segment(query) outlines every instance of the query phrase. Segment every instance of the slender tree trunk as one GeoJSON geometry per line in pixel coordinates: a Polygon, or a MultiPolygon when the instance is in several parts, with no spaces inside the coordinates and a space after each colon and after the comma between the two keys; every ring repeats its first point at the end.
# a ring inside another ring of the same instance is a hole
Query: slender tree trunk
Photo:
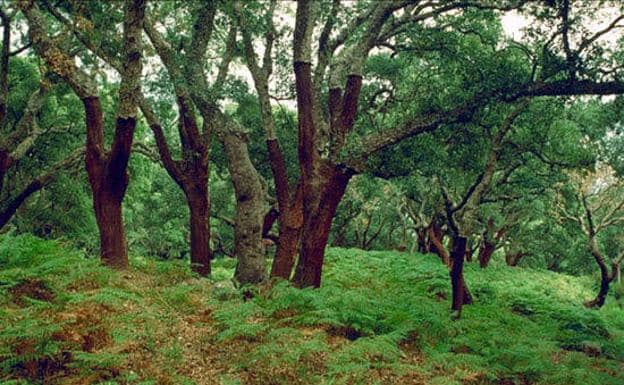
{"type": "Polygon", "coordinates": [[[609,276],[608,268],[604,264],[600,266],[600,271],[601,275],[600,288],[596,298],[592,300],[585,303],[585,306],[589,308],[599,308],[603,306],[606,300],[609,290],[611,280],[609,276]]]}
{"type": "MultiPolygon", "coordinates": [[[[7,171],[8,171],[11,160],[10,155],[8,150],[2,149],[0,147],[0,192],[2,192],[3,185],[5,176],[7,171]]],[[[2,122],[0,119],[0,123],[2,122]]]]}
{"type": "Polygon", "coordinates": [[[290,279],[299,246],[303,225],[303,186],[301,182],[298,183],[293,194],[289,185],[288,180],[285,160],[277,139],[267,140],[267,148],[272,171],[274,178],[279,211],[278,221],[279,235],[276,252],[271,269],[271,277],[279,277],[285,279],[290,279]]]}
{"type": "Polygon", "coordinates": [[[452,264],[449,273],[451,279],[452,293],[452,303],[451,310],[456,311],[456,317],[459,318],[461,314],[462,306],[465,304],[472,304],[472,297],[466,285],[463,275],[463,266],[466,249],[466,238],[461,236],[454,236],[451,255],[452,264]]]}
{"type": "Polygon", "coordinates": [[[417,230],[416,228],[417,240],[417,249],[419,253],[425,254],[429,252],[428,247],[427,233],[427,229],[425,228],[418,228],[417,230]]]}
{"type": "Polygon", "coordinates": [[[595,238],[592,237],[590,240],[590,249],[591,253],[595,260],[599,268],[601,276],[600,287],[599,291],[595,299],[592,300],[585,303],[585,306],[589,308],[601,308],[604,304],[609,291],[610,284],[614,277],[609,271],[608,267],[603,256],[598,248],[595,238]]]}
{"type": "Polygon", "coordinates": [[[438,248],[435,243],[433,239],[438,240],[440,244],[443,244],[445,234],[443,232],[441,227],[438,223],[434,221],[431,225],[429,229],[429,240],[427,248],[428,248],[429,252],[440,255],[438,248]]]}
{"type": "Polygon", "coordinates": [[[428,229],[429,235],[429,240],[430,244],[429,249],[430,247],[431,252],[437,254],[445,265],[445,266],[450,267],[451,263],[451,260],[445,248],[442,243],[442,238],[441,240],[442,235],[441,231],[438,232],[439,236],[436,233],[436,228],[433,226],[428,229]]]}
{"type": "Polygon", "coordinates": [[[0,230],[7,224],[16,213],[18,208],[23,204],[26,199],[39,190],[45,186],[38,180],[34,180],[23,190],[16,196],[9,200],[8,204],[6,204],[6,207],[1,207],[0,216],[0,230]]]}
{"type": "Polygon", "coordinates": [[[265,209],[265,198],[266,192],[261,182],[258,174],[250,159],[246,141],[236,133],[225,133],[221,138],[228,160],[228,166],[234,187],[236,198],[235,238],[235,254],[238,260],[234,278],[241,284],[256,284],[266,280],[266,259],[262,242],[262,232],[265,209]]]}
{"type": "Polygon", "coordinates": [[[205,132],[203,138],[200,134],[195,114],[188,98],[180,95],[177,99],[180,117],[178,124],[178,132],[181,138],[182,152],[182,160],[173,159],[160,122],[143,97],[140,102],[142,111],[154,135],[161,161],[168,174],[184,192],[189,213],[190,233],[190,249],[191,269],[202,276],[210,275],[212,254],[210,247],[210,197],[208,180],[209,170],[209,157],[208,150],[210,142],[210,134],[205,132]]]}
{"type": "Polygon", "coordinates": [[[325,182],[317,181],[312,183],[322,184],[323,188],[317,207],[307,218],[302,235],[300,257],[297,264],[293,281],[298,287],[320,287],[323,261],[325,248],[327,244],[332,222],[338,206],[344,194],[349,181],[353,174],[349,171],[333,167],[325,172],[329,174],[325,182]]]}

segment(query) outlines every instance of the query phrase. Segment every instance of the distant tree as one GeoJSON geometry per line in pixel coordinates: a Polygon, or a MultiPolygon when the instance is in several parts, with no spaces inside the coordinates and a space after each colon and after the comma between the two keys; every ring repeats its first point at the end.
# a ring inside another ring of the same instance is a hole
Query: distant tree
{"type": "Polygon", "coordinates": [[[593,258],[600,271],[600,287],[596,298],[586,302],[584,306],[600,308],[604,305],[609,290],[610,284],[616,277],[624,258],[624,249],[618,247],[610,253],[605,253],[605,246],[608,242],[610,237],[617,237],[620,241],[624,235],[620,227],[624,222],[624,182],[616,176],[612,168],[607,165],[598,165],[596,172],[577,173],[570,176],[570,183],[562,187],[558,202],[557,211],[561,220],[574,222],[582,232],[586,238],[587,249],[593,258]],[[613,234],[614,227],[617,231],[613,234]]]}

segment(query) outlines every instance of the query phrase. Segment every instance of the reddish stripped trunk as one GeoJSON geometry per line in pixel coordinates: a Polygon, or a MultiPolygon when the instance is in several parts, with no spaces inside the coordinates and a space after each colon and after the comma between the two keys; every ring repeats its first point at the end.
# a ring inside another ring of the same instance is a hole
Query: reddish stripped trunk
{"type": "Polygon", "coordinates": [[[122,216],[122,203],[120,199],[114,195],[105,187],[96,187],[98,188],[93,187],[93,199],[95,214],[100,236],[100,253],[102,262],[107,265],[116,268],[124,268],[128,266],[127,245],[122,216]]]}
{"type": "Polygon", "coordinates": [[[102,263],[115,268],[124,268],[128,266],[127,244],[123,222],[122,211],[122,203],[128,183],[127,164],[136,122],[134,118],[118,118],[116,128],[114,144],[110,154],[106,154],[101,147],[103,142],[102,112],[99,100],[96,96],[83,99],[86,115],[87,136],[86,157],[86,168],[92,191],[93,204],[100,237],[100,252],[102,263]]]}
{"type": "Polygon", "coordinates": [[[454,236],[451,257],[451,262],[452,264],[449,273],[451,279],[452,293],[452,305],[451,309],[457,313],[456,317],[460,316],[463,304],[472,304],[472,297],[466,285],[463,275],[463,267],[466,249],[466,238],[461,236],[454,236]]]}
{"type": "Polygon", "coordinates": [[[299,246],[303,225],[303,187],[302,183],[298,183],[294,193],[292,193],[288,181],[285,161],[281,149],[276,139],[271,140],[267,140],[267,147],[272,171],[274,178],[279,211],[278,222],[279,239],[278,239],[276,252],[271,269],[271,277],[279,277],[285,279],[290,279],[299,246]]]}
{"type": "Polygon", "coordinates": [[[449,256],[445,248],[442,243],[442,235],[441,230],[438,232],[436,232],[436,228],[437,227],[433,226],[428,229],[430,246],[429,247],[432,253],[436,253],[440,258],[443,263],[450,268],[451,261],[449,256]]]}
{"type": "Polygon", "coordinates": [[[444,234],[441,227],[438,223],[434,221],[430,226],[428,231],[429,233],[429,239],[428,243],[427,248],[429,252],[440,255],[439,249],[436,245],[434,240],[437,240],[441,245],[444,240],[444,234]]]}
{"type": "Polygon", "coordinates": [[[303,198],[301,185],[299,185],[291,202],[284,211],[280,211],[279,224],[279,240],[274,261],[272,266],[271,273],[271,277],[280,277],[286,279],[290,279],[296,256],[298,251],[303,228],[303,198]]]}
{"type": "Polygon", "coordinates": [[[182,159],[177,161],[172,158],[161,126],[148,105],[143,105],[143,111],[154,134],[161,160],[167,172],[184,192],[189,213],[190,233],[190,249],[191,269],[202,276],[207,276],[211,273],[210,226],[209,218],[210,206],[210,198],[208,186],[209,165],[207,145],[200,136],[194,112],[192,108],[184,97],[179,96],[177,100],[180,115],[178,130],[182,144],[182,159]]]}
{"type": "MultiPolygon", "coordinates": [[[[316,126],[314,116],[314,96],[311,72],[311,65],[309,61],[300,61],[305,55],[298,56],[302,53],[297,51],[300,47],[295,43],[295,59],[294,68],[296,84],[298,119],[298,154],[303,202],[303,232],[301,238],[300,254],[293,279],[294,284],[300,287],[320,287],[323,262],[332,222],[350,179],[354,175],[354,171],[321,156],[318,151],[317,132],[320,128],[316,126]]],[[[353,127],[356,116],[359,96],[362,80],[360,75],[350,74],[347,78],[344,95],[338,87],[330,89],[328,101],[329,121],[329,146],[331,155],[337,157],[345,142],[346,137],[353,127]]],[[[312,31],[308,30],[302,35],[300,21],[305,23],[305,13],[297,15],[295,30],[295,40],[312,31]]]]}
{"type": "Polygon", "coordinates": [[[202,276],[206,276],[210,274],[211,270],[211,253],[209,245],[210,238],[209,217],[210,206],[208,197],[207,184],[207,180],[203,183],[199,183],[194,191],[187,193],[187,202],[189,210],[190,222],[190,233],[191,269],[195,272],[202,276]]]}
{"type": "Polygon", "coordinates": [[[336,212],[338,205],[344,194],[349,181],[353,174],[347,170],[343,170],[335,167],[327,170],[328,174],[324,183],[322,183],[323,190],[320,196],[318,207],[306,219],[302,236],[300,256],[296,269],[293,281],[298,287],[320,287],[321,279],[322,267],[324,259],[324,253],[328,240],[332,222],[336,212]]]}
{"type": "Polygon", "coordinates": [[[482,269],[487,267],[496,248],[496,244],[490,241],[484,236],[483,243],[479,250],[478,261],[479,259],[479,264],[482,269]]]}

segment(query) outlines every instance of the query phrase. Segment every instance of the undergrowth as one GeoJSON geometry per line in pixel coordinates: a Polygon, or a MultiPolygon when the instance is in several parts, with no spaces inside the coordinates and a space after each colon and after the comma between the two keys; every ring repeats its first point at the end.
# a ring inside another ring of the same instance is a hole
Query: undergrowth
{"type": "Polygon", "coordinates": [[[548,272],[495,265],[483,270],[469,263],[466,267],[466,278],[476,303],[465,307],[461,320],[451,321],[448,310],[450,293],[447,271],[434,256],[338,249],[328,250],[322,288],[299,290],[282,281],[258,289],[253,299],[247,299],[229,282],[235,265],[228,258],[214,261],[212,279],[201,279],[191,273],[184,263],[133,257],[130,269],[121,273],[101,266],[95,258],[88,258],[58,242],[44,241],[31,236],[0,237],[0,382],[8,384],[325,384],[573,384],[619,385],[624,383],[624,312],[613,296],[601,311],[585,309],[581,303],[593,295],[593,280],[548,272]]]}

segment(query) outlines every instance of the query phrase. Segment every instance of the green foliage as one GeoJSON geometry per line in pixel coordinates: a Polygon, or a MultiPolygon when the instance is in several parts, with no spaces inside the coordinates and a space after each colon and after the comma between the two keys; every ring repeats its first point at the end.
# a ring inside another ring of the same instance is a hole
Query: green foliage
{"type": "Polygon", "coordinates": [[[467,263],[466,278],[476,303],[465,307],[462,319],[451,322],[448,310],[448,271],[435,256],[380,251],[366,252],[354,249],[329,249],[323,286],[319,289],[297,289],[282,281],[268,289],[262,288],[248,301],[229,281],[234,267],[229,260],[219,260],[214,264],[222,278],[197,279],[183,263],[133,257],[131,270],[119,274],[56,243],[29,236],[4,236],[0,241],[1,318],[12,321],[0,326],[0,360],[5,381],[30,378],[28,367],[48,368],[44,378],[53,378],[53,368],[62,368],[70,378],[89,378],[121,384],[160,383],[166,378],[179,384],[194,380],[183,373],[196,354],[225,354],[213,359],[211,369],[222,364],[223,383],[340,384],[408,383],[414,379],[433,384],[476,383],[601,384],[616,385],[623,381],[617,369],[624,359],[624,315],[612,297],[601,311],[585,309],[581,302],[592,295],[591,281],[548,271],[506,267],[496,263],[484,270],[467,263]],[[41,282],[33,298],[15,295],[14,287],[33,281],[41,282]],[[146,367],[136,368],[138,362],[154,362],[146,367]],[[150,360],[132,358],[148,353],[150,360]]]}
{"type": "MultiPolygon", "coordinates": [[[[215,313],[221,327],[220,340],[242,337],[258,346],[240,359],[247,369],[264,361],[287,366],[286,357],[306,355],[308,343],[288,343],[299,330],[312,330],[308,342],[327,357],[324,363],[329,383],[370,383],[371,370],[389,370],[394,373],[426,373],[434,383],[476,382],[486,384],[508,381],[512,383],[585,384],[581,378],[589,378],[595,384],[614,384],[622,380],[590,368],[598,364],[607,371],[622,360],[623,347],[620,341],[622,313],[614,307],[605,308],[606,314],[582,307],[583,300],[592,294],[587,282],[568,276],[545,271],[494,266],[483,271],[468,263],[466,277],[477,304],[465,307],[463,319],[451,322],[448,311],[448,273],[436,257],[386,252],[364,252],[356,250],[330,249],[323,286],[319,289],[295,289],[285,282],[278,283],[266,294],[244,303],[234,300],[215,313]],[[425,360],[417,366],[409,363],[411,354],[425,360]],[[282,356],[275,356],[281,348],[282,356]]],[[[306,369],[305,378],[317,378],[318,371],[306,369]]],[[[289,383],[285,378],[280,383],[289,383]]]]}

